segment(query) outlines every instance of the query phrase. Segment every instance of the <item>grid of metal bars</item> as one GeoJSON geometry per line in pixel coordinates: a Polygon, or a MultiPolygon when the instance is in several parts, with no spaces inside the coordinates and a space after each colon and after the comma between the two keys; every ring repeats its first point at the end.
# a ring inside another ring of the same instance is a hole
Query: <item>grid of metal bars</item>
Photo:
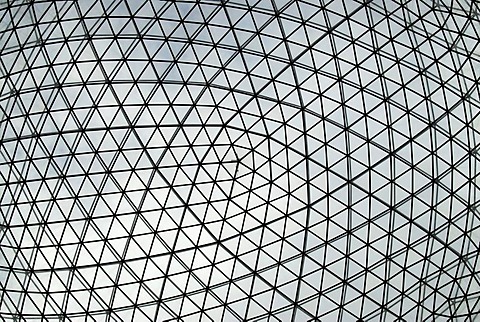
{"type": "Polygon", "coordinates": [[[148,1],[119,0],[37,1],[3,0],[0,6],[0,316],[3,321],[383,321],[476,321],[480,316],[480,218],[478,210],[478,144],[480,137],[480,62],[478,1],[415,1],[326,1],[322,0],[148,1]]]}

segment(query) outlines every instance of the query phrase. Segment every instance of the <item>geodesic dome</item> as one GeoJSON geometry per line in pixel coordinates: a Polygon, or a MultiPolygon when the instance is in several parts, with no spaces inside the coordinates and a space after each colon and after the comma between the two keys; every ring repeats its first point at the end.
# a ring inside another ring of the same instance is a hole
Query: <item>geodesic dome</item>
{"type": "Polygon", "coordinates": [[[479,70],[479,2],[463,0],[413,1],[315,1],[311,0],[177,1],[26,1],[2,0],[0,10],[0,318],[9,321],[477,321],[480,311],[480,231],[478,174],[480,129],[479,70]]]}

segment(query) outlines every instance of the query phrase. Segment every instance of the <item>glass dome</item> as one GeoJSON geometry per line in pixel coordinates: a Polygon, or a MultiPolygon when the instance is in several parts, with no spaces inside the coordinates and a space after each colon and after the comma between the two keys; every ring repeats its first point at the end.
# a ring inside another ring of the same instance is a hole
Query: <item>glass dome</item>
{"type": "Polygon", "coordinates": [[[0,317],[6,321],[472,321],[480,319],[480,234],[479,193],[480,91],[479,2],[466,0],[408,1],[241,0],[229,1],[131,1],[125,0],[37,1],[2,0],[0,6],[0,317]]]}

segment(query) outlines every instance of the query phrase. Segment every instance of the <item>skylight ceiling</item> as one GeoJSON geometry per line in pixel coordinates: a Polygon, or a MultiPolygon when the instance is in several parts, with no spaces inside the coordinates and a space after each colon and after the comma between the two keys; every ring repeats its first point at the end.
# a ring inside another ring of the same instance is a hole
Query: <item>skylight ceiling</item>
{"type": "Polygon", "coordinates": [[[81,1],[3,1],[0,5],[0,316],[7,321],[200,321],[475,321],[480,314],[480,218],[478,210],[480,117],[479,80],[480,66],[478,2],[472,1],[308,1],[81,1]]]}

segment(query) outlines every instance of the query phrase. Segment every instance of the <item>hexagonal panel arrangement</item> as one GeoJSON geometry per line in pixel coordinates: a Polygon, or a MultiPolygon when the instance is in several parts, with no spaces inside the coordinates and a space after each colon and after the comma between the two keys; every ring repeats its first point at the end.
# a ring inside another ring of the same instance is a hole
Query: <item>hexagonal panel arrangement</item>
{"type": "Polygon", "coordinates": [[[8,0],[0,2],[0,314],[4,321],[474,321],[480,317],[480,232],[479,193],[480,91],[479,2],[463,0],[413,1],[236,0],[178,1],[89,0],[33,1],[8,0]]]}

